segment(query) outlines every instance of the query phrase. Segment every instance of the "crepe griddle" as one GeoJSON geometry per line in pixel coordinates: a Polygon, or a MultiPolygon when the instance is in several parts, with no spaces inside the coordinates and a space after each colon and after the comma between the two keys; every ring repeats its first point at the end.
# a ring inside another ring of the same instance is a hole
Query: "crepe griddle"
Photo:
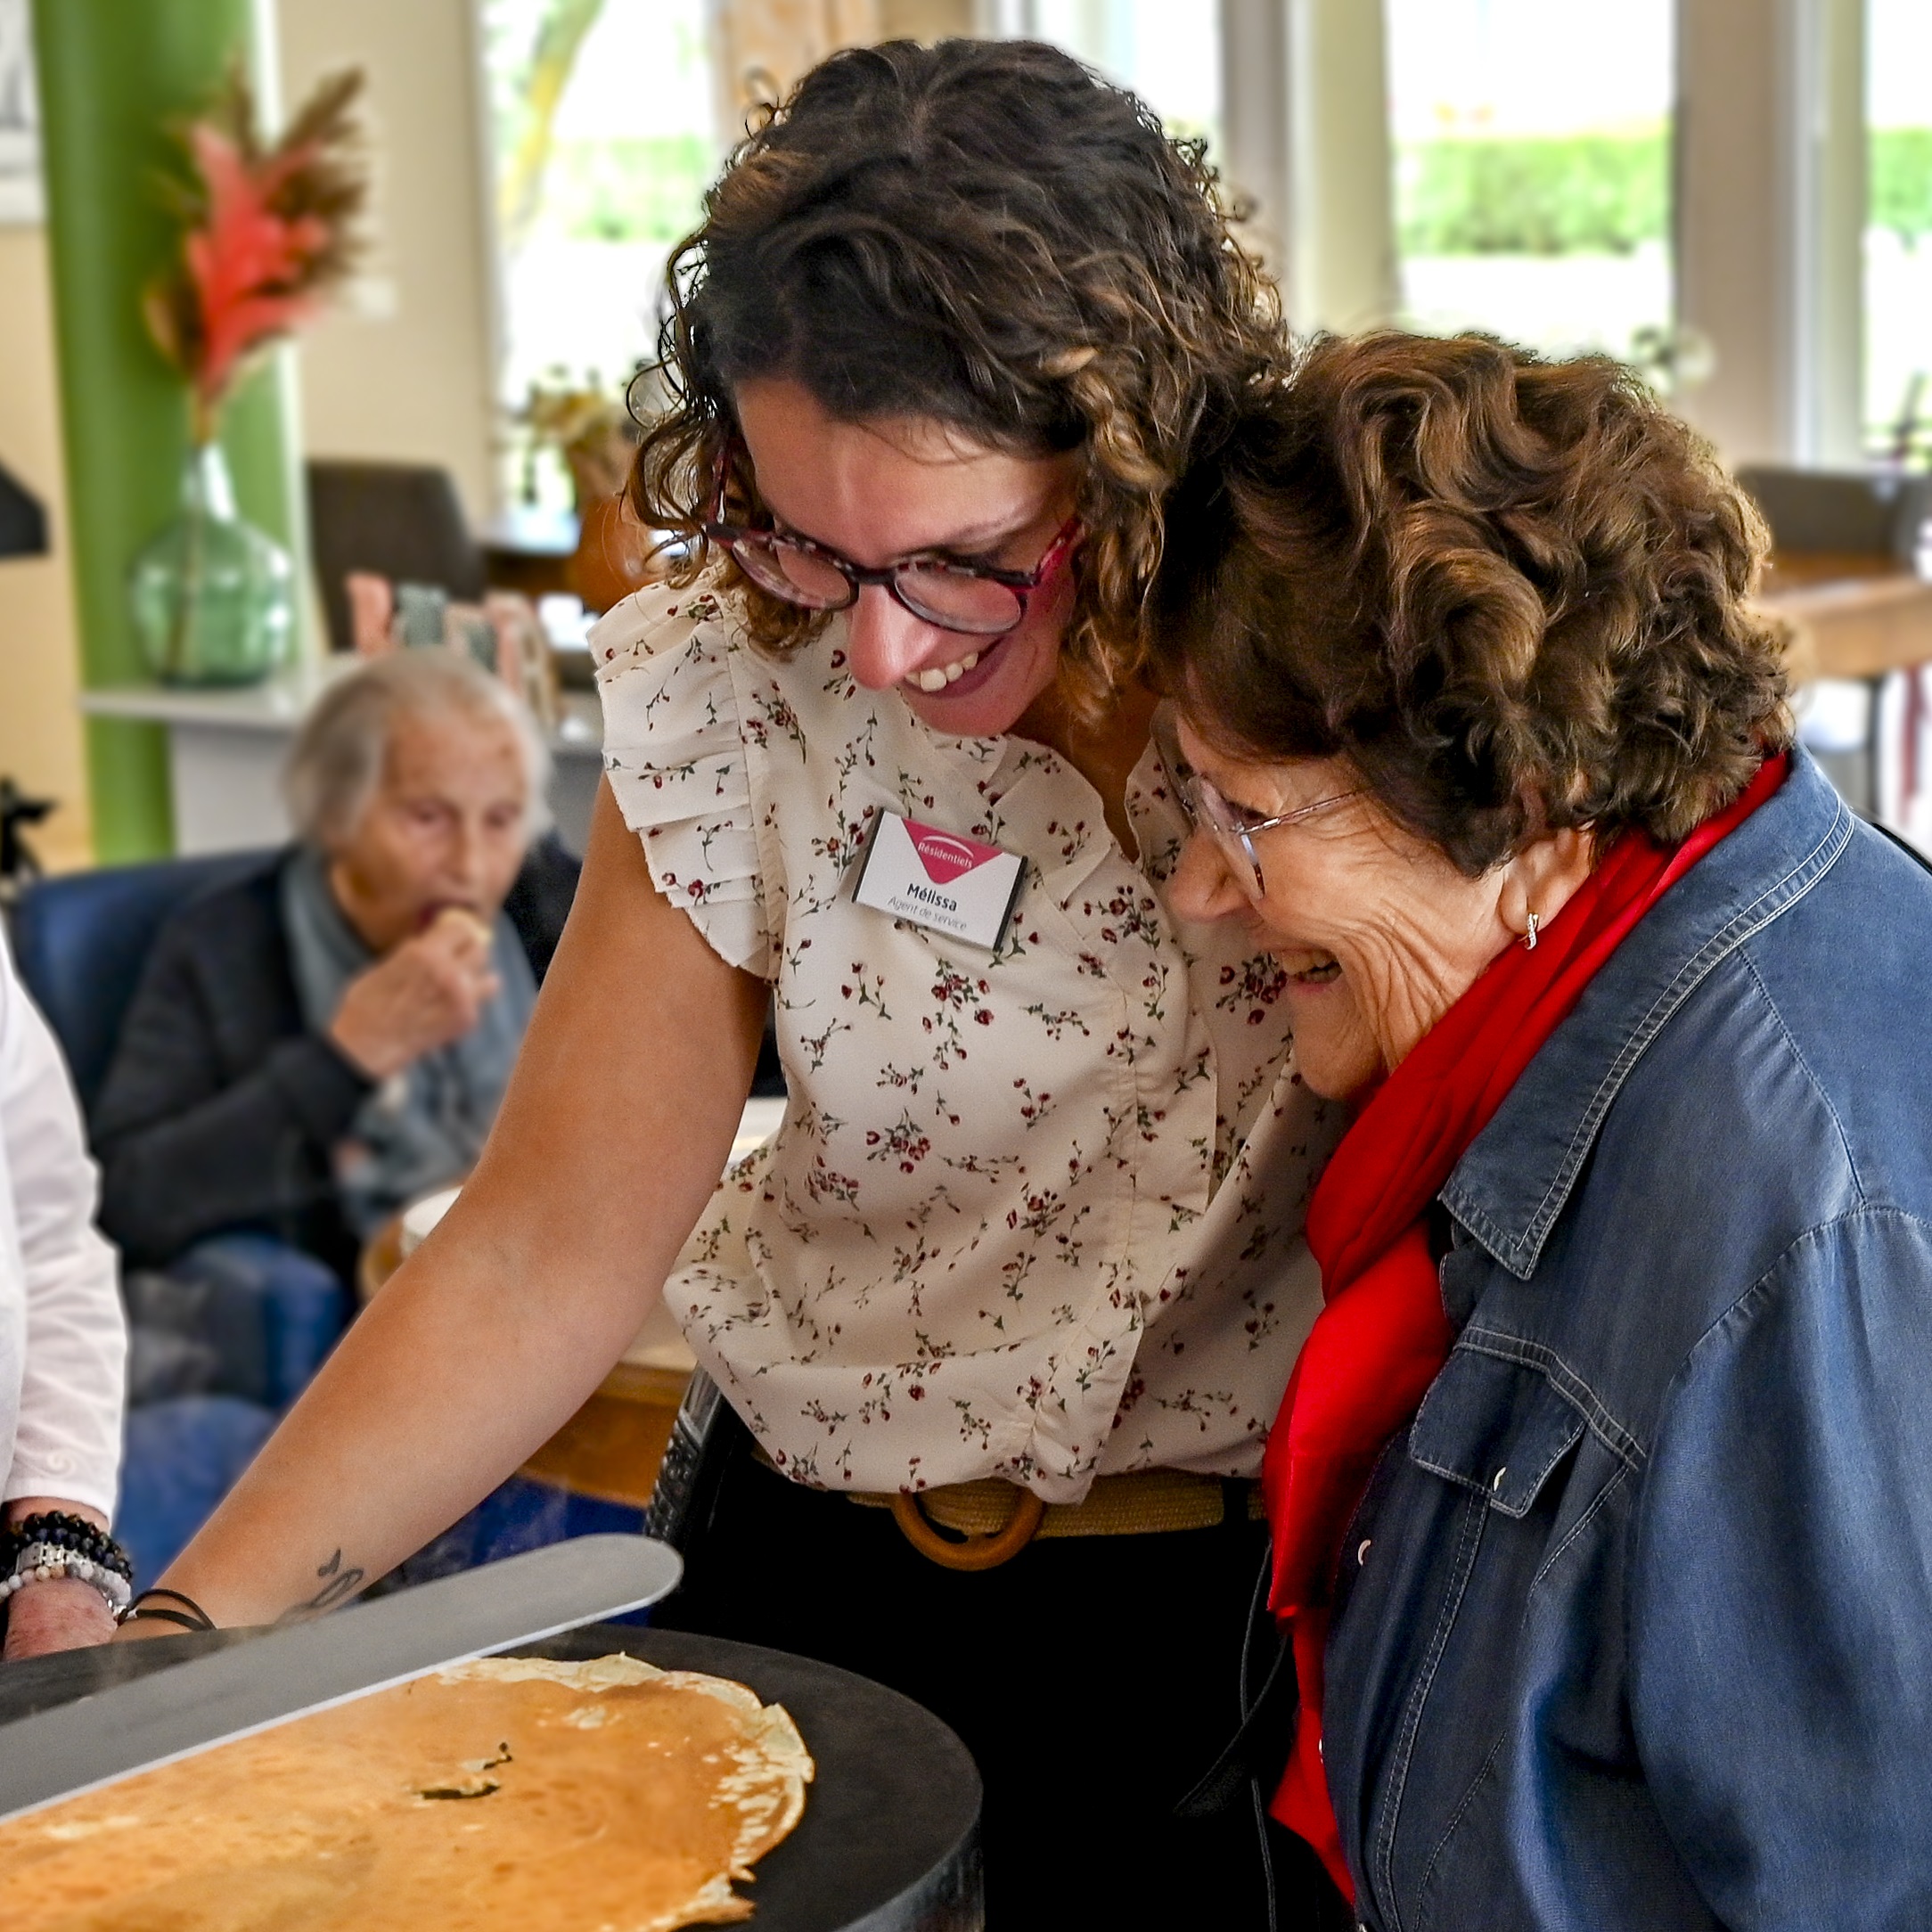
{"type": "MultiPolygon", "coordinates": [[[[981,1932],[984,1923],[978,1843],[980,1782],[970,1755],[952,1731],[921,1706],[878,1683],[814,1660],[702,1635],[607,1624],[588,1625],[504,1653],[578,1661],[622,1651],[662,1668],[695,1671],[744,1682],[764,1701],[785,1705],[817,1766],[799,1826],[757,1863],[755,1881],[738,1889],[757,1907],[749,1932],[981,1932]]],[[[248,1641],[250,1633],[222,1631],[61,1653],[0,1667],[0,1723],[65,1704],[209,1650],[248,1641]]]]}

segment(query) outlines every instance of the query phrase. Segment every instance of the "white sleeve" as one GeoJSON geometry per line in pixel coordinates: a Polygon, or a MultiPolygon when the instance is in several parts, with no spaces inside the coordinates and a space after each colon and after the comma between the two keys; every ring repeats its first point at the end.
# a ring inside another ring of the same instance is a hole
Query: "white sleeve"
{"type": "Polygon", "coordinates": [[[36,1494],[112,1510],[120,1453],[127,1339],[113,1248],[94,1229],[99,1178],[85,1145],[78,1108],[64,1063],[47,1025],[16,978],[11,959],[0,946],[0,1134],[9,1198],[0,1211],[11,1223],[25,1301],[20,1403],[11,1465],[0,1472],[0,1502],[36,1494]]]}
{"type": "Polygon", "coordinates": [[[618,604],[592,630],[591,643],[603,713],[606,779],[626,824],[639,835],[658,890],[688,913],[711,947],[729,963],[767,980],[775,975],[778,952],[760,871],[749,756],[730,665],[735,643],[722,601],[710,591],[651,586],[618,604]]]}

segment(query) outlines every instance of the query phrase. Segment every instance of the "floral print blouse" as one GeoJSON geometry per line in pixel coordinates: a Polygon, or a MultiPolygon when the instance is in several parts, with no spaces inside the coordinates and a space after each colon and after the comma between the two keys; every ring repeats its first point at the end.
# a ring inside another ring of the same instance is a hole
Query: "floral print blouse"
{"type": "Polygon", "coordinates": [[[1052,751],[1021,738],[951,738],[925,726],[895,692],[868,692],[846,667],[843,618],[785,662],[751,647],[715,592],[651,587],[613,610],[594,631],[608,781],[659,884],[726,962],[770,982],[790,1099],[778,1134],[725,1178],[666,1285],[667,1304],[691,1347],[781,1469],[810,1485],[885,1493],[1000,1475],[1053,1502],[1078,1501],[1095,1474],[1156,1467],[1252,1476],[1298,1348],[1320,1306],[1318,1273],[1300,1236],[1308,1191],[1342,1124],[1295,1073],[1278,969],[1239,925],[1180,926],[1160,896],[1186,833],[1151,751],[1131,776],[1126,807],[1144,862],[1125,856],[1086,779],[1052,751]],[[1027,880],[997,953],[854,904],[852,864],[884,810],[1023,854],[1027,880]]]}

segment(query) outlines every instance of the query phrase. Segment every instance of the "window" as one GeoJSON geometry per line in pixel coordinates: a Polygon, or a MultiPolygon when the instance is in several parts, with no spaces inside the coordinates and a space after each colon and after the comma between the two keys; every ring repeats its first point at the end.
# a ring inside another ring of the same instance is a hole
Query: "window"
{"type": "Polygon", "coordinates": [[[0,0],[0,223],[37,224],[43,217],[38,156],[38,118],[34,79],[31,28],[28,0],[0,0]]]}
{"type": "Polygon", "coordinates": [[[1001,37],[1042,39],[1064,48],[1120,85],[1132,88],[1160,116],[1170,135],[1207,137],[1212,160],[1219,143],[1221,45],[1218,7],[1210,0],[995,0],[993,27],[1001,37]]]}
{"type": "MultiPolygon", "coordinates": [[[[664,266],[670,250],[700,219],[701,197],[721,159],[712,50],[721,29],[729,43],[731,0],[480,0],[503,311],[498,396],[512,415],[541,388],[544,430],[514,437],[506,483],[510,498],[562,509],[572,489],[553,445],[617,393],[655,348],[664,266]]],[[[1208,0],[986,0],[975,14],[992,31],[1053,40],[1142,94],[1176,134],[1216,138],[1219,111],[1218,9],[1208,0]]],[[[777,8],[767,22],[782,41],[823,39],[853,20],[831,9],[815,28],[777,8]]]]}
{"type": "MultiPolygon", "coordinates": [[[[664,265],[671,247],[694,225],[717,159],[703,0],[481,0],[500,258],[503,337],[499,393],[511,407],[521,404],[534,384],[615,393],[654,348],[664,265]]],[[[567,500],[561,469],[528,478],[544,497],[567,500]]]]}
{"type": "Polygon", "coordinates": [[[1868,40],[1869,210],[1865,240],[1865,417],[1876,452],[1923,467],[1932,461],[1932,12],[1924,0],[1869,0],[1868,40]]]}
{"type": "MultiPolygon", "coordinates": [[[[1673,323],[1669,198],[1674,18],[1671,0],[1627,0],[1609,10],[1598,0],[1387,0],[1388,45],[1404,320],[1435,332],[1477,327],[1552,353],[1600,348],[1642,363],[1660,355],[1673,323]]],[[[1891,0],[1903,9],[1923,0],[1891,0]]]]}

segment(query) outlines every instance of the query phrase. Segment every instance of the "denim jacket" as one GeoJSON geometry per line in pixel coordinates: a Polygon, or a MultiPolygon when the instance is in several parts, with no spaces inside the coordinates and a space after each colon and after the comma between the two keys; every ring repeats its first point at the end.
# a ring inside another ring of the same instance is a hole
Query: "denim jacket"
{"type": "Polygon", "coordinates": [[[1364,1925],[1382,1932],[1660,1932],[1717,1927],[1844,1932],[1932,1928],[1932,878],[1848,812],[1810,759],[1797,751],[1785,786],[1666,896],[1612,957],[1460,1163],[1439,1198],[1453,1229],[1440,1277],[1457,1344],[1408,1431],[1386,1452],[1343,1551],[1324,1687],[1325,1764],[1364,1925]]]}

